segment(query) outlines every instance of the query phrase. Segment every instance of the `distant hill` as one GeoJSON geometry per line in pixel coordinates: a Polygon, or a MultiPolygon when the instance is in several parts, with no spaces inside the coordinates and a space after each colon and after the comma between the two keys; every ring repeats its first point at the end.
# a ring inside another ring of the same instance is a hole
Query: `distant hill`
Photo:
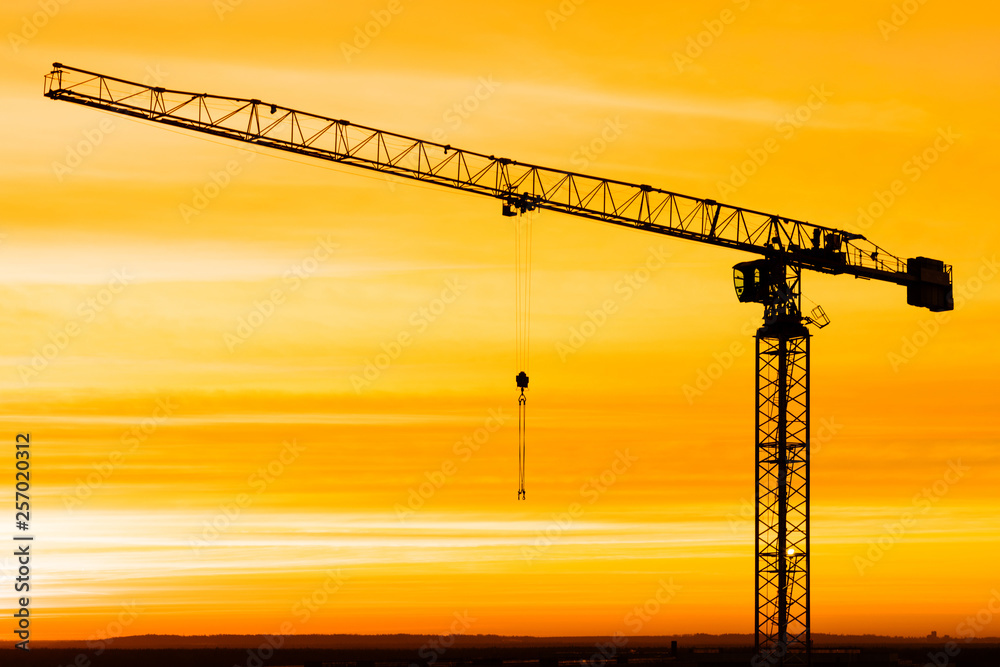
{"type": "MultiPolygon", "coordinates": [[[[183,649],[242,649],[277,644],[283,649],[344,649],[357,650],[380,649],[417,650],[429,642],[441,639],[435,635],[389,634],[383,635],[328,635],[312,634],[271,638],[267,635],[212,635],[202,636],[156,635],[127,636],[104,640],[104,647],[110,649],[156,649],[160,648],[183,649]]],[[[605,636],[548,637],[484,635],[456,635],[451,648],[501,648],[569,647],[592,646],[610,640],[605,636]]],[[[629,647],[669,647],[672,641],[677,641],[680,647],[732,647],[751,646],[754,638],[749,634],[686,634],[669,636],[627,636],[629,647]]],[[[895,637],[871,635],[844,635],[812,634],[815,648],[935,645],[942,645],[952,639],[946,636],[932,638],[924,637],[895,637]]],[[[97,643],[84,640],[42,641],[32,640],[32,647],[60,649],[81,648],[95,648],[97,643]]],[[[1000,644],[1000,637],[986,637],[973,640],[976,645],[1000,644]]]]}

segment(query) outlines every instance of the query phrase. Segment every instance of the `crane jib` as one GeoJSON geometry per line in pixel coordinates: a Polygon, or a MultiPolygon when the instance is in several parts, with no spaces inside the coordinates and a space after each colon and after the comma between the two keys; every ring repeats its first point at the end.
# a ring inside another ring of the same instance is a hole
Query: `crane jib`
{"type": "Polygon", "coordinates": [[[891,254],[859,234],[652,187],[519,162],[297,110],[256,99],[180,91],[147,85],[55,63],[46,79],[45,96],[171,126],[488,196],[503,201],[505,216],[539,208],[761,255],[785,266],[831,274],[843,274],[907,286],[907,303],[936,311],[952,309],[952,270],[942,261],[919,257],[905,260],[891,254]]]}

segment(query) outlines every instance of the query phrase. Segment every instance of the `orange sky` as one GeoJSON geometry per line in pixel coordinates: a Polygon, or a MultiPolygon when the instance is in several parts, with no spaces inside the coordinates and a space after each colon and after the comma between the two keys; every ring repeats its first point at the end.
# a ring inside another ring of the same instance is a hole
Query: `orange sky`
{"type": "MultiPolygon", "coordinates": [[[[906,303],[902,287],[808,274],[804,293],[834,320],[813,339],[813,631],[954,635],[960,620],[984,608],[998,584],[996,327],[1000,323],[992,176],[996,173],[1000,11],[988,3],[926,3],[913,16],[894,14],[892,2],[840,2],[835,15],[815,4],[746,0],[674,3],[453,3],[194,0],[149,4],[77,0],[47,14],[32,0],[3,6],[0,267],[3,421],[7,434],[32,432],[35,639],[89,638],[109,633],[275,632],[287,620],[297,632],[445,632],[458,612],[476,618],[468,632],[551,634],[748,632],[752,630],[753,330],[761,312],[733,297],[730,266],[748,256],[552,214],[535,217],[527,503],[516,500],[513,230],[494,201],[291,157],[267,155],[43,98],[41,80],[53,61],[174,88],[252,97],[529,162],[640,182],[863,233],[897,255],[938,257],[953,264],[959,307],[943,325],[906,303]],[[609,298],[618,311],[569,354],[572,332],[609,298]],[[402,332],[413,341],[366,385],[355,379],[402,332]],[[637,627],[633,610],[664,592],[672,581],[669,602],[637,627]],[[258,328],[239,329],[276,289],[282,301],[258,328]],[[653,257],[668,258],[637,290],[620,287],[653,257]],[[368,43],[355,39],[374,16],[386,23],[368,43]],[[893,528],[908,511],[917,519],[897,537],[893,528]],[[458,295],[446,308],[436,301],[446,289],[458,295]]],[[[14,559],[2,559],[6,601],[14,559]]]]}

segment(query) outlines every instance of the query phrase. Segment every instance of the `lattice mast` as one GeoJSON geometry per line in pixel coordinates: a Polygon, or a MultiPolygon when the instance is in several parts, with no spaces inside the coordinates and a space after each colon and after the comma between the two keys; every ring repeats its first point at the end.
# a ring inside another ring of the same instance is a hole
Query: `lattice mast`
{"type": "Polygon", "coordinates": [[[803,317],[801,311],[800,270],[767,260],[737,265],[737,293],[741,300],[762,302],[765,307],[765,322],[756,334],[756,516],[755,524],[756,602],[755,644],[758,654],[765,664],[785,665],[808,664],[811,649],[809,584],[810,568],[809,495],[809,370],[810,336],[806,324],[811,323],[821,327],[829,323],[822,309],[817,308],[811,317],[803,317]],[[748,288],[744,277],[749,275],[757,284],[748,288]]]}

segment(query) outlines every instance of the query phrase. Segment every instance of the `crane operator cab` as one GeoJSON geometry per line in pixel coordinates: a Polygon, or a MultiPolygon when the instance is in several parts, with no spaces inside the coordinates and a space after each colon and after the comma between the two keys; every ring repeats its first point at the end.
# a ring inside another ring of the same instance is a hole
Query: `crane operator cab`
{"type": "Polygon", "coordinates": [[[737,297],[740,302],[749,302],[764,303],[768,300],[769,289],[774,282],[774,264],[764,259],[739,263],[734,266],[734,284],[737,297]]]}

